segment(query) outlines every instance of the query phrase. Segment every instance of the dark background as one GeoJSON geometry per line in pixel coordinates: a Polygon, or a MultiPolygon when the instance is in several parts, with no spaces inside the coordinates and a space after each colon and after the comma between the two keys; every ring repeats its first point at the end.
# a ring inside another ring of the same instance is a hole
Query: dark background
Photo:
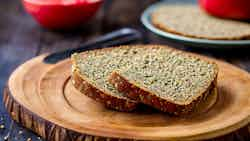
{"type": "MultiPolygon", "coordinates": [[[[103,34],[122,27],[135,27],[146,35],[151,43],[166,44],[188,51],[196,52],[221,59],[234,64],[239,67],[248,71],[250,71],[250,63],[249,50],[225,51],[220,51],[194,50],[184,46],[167,41],[147,31],[140,23],[140,16],[143,10],[151,4],[158,0],[120,0],[106,1],[96,16],[91,21],[75,31],[67,32],[54,32],[41,28],[23,9],[20,0],[0,0],[0,98],[2,102],[3,90],[10,74],[16,67],[31,58],[46,52],[53,52],[66,49],[67,48],[77,48],[80,43],[103,34]]],[[[0,141],[4,141],[5,136],[7,140],[14,141],[27,141],[30,137],[33,141],[42,140],[33,133],[26,130],[11,120],[6,112],[4,106],[1,101],[0,106],[0,141]]],[[[249,139],[249,133],[244,133],[244,135],[240,134],[230,134],[224,137],[225,140],[245,140],[249,139]]],[[[170,0],[168,1],[172,2],[175,0],[170,0]]],[[[184,0],[182,1],[186,2],[188,1],[184,0]]]]}

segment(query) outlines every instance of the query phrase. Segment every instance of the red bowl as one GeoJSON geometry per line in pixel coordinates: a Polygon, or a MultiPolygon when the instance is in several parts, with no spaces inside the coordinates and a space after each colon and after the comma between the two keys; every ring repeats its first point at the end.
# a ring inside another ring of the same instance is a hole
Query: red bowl
{"type": "Polygon", "coordinates": [[[244,20],[250,19],[250,0],[199,0],[199,5],[207,12],[212,15],[224,18],[227,18],[244,20]]]}
{"type": "Polygon", "coordinates": [[[27,12],[31,14],[43,27],[51,29],[64,29],[75,28],[81,25],[87,21],[93,16],[94,16],[103,1],[101,0],[22,0],[22,2],[27,12]]]}

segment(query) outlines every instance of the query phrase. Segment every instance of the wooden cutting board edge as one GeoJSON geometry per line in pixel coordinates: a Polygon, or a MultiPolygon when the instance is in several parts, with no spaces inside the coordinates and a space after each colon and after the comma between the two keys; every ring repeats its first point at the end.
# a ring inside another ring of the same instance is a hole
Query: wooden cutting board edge
{"type": "MultiPolygon", "coordinates": [[[[27,128],[33,131],[42,137],[47,140],[56,141],[60,141],[64,139],[68,139],[70,138],[76,140],[86,140],[93,139],[91,140],[102,139],[109,140],[110,138],[94,136],[84,134],[67,129],[44,119],[35,113],[34,113],[25,107],[16,100],[12,95],[7,85],[5,89],[4,90],[4,96],[3,101],[7,110],[13,119],[14,120],[22,125],[27,128]]],[[[211,133],[202,134],[188,138],[188,140],[198,139],[202,138],[203,139],[208,139],[219,135],[223,135],[236,130],[248,124],[250,120],[250,116],[246,118],[246,119],[239,123],[229,127],[223,130],[219,130],[211,133]]],[[[247,73],[230,64],[226,64],[232,66],[239,70],[243,73],[247,73]]],[[[159,140],[163,140],[165,139],[161,139],[159,140]]]]}

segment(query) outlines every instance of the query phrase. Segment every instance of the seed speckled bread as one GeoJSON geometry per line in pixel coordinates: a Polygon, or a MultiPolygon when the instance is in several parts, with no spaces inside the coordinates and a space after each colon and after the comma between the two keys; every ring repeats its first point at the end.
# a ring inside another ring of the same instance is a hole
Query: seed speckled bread
{"type": "Polygon", "coordinates": [[[151,106],[162,111],[177,115],[186,114],[192,111],[202,101],[206,99],[207,95],[216,92],[216,81],[218,70],[217,65],[197,57],[186,54],[180,51],[173,50],[165,48],[160,47],[157,49],[151,49],[151,51],[140,56],[141,57],[137,61],[133,62],[128,66],[115,70],[113,72],[110,76],[109,81],[121,92],[126,96],[131,99],[151,106]]]}
{"type": "MultiPolygon", "coordinates": [[[[73,54],[71,58],[72,62],[72,82],[76,89],[80,90],[84,94],[93,99],[104,104],[107,107],[118,111],[122,111],[127,112],[135,110],[137,107],[138,103],[132,100],[130,100],[125,97],[119,92],[110,84],[105,79],[108,74],[114,69],[119,67],[119,59],[118,62],[109,63],[112,59],[113,56],[115,60],[115,56],[109,55],[114,50],[110,49],[102,49],[93,51],[85,52],[81,54],[73,54]]],[[[122,54],[120,54],[116,57],[118,58],[122,57],[122,54]]],[[[115,50],[119,51],[116,48],[115,50]]]]}
{"type": "Polygon", "coordinates": [[[237,40],[250,39],[250,23],[245,22],[241,21],[237,21],[226,19],[222,19],[211,16],[202,11],[197,5],[183,5],[179,4],[173,5],[173,4],[161,6],[156,9],[152,13],[151,18],[153,25],[167,32],[181,35],[189,37],[200,38],[219,40],[237,40]]]}

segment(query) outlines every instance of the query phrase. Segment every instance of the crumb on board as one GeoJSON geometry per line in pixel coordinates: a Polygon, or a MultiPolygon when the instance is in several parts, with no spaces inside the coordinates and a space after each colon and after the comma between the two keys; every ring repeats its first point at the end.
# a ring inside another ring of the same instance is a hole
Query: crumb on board
{"type": "Polygon", "coordinates": [[[33,139],[29,138],[25,141],[33,141],[31,140],[33,139]]]}
{"type": "Polygon", "coordinates": [[[23,133],[23,131],[21,129],[18,133],[19,135],[23,133]]]}
{"type": "Polygon", "coordinates": [[[3,125],[4,124],[0,125],[0,129],[4,129],[6,127],[3,125]]]}
{"type": "Polygon", "coordinates": [[[4,138],[4,141],[6,141],[10,138],[9,137],[7,134],[4,138]]]}

